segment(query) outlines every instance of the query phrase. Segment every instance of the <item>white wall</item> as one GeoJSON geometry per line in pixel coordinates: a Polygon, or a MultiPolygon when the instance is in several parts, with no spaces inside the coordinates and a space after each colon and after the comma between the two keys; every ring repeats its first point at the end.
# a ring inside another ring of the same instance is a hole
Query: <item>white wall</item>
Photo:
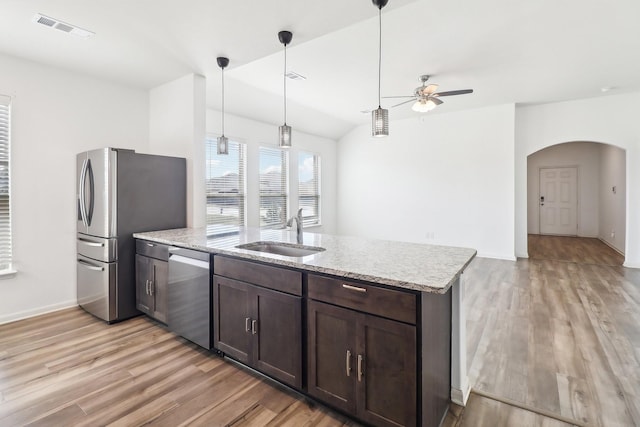
{"type": "Polygon", "coordinates": [[[369,124],[358,127],[341,139],[338,144],[338,213],[340,234],[367,236],[376,238],[469,247],[477,249],[480,256],[514,259],[514,106],[510,104],[460,112],[424,116],[390,122],[390,136],[380,139],[371,138],[369,124]]]}
{"type": "Polygon", "coordinates": [[[569,141],[589,141],[610,144],[626,150],[627,191],[626,196],[626,214],[625,267],[640,267],[640,184],[640,169],[636,166],[640,164],[640,123],[637,112],[640,101],[640,93],[631,93],[534,106],[518,107],[516,111],[515,183],[516,197],[516,256],[527,256],[527,156],[543,148],[569,141]]]}
{"type": "MultiPolygon", "coordinates": [[[[309,232],[333,234],[337,231],[336,208],[336,141],[318,136],[296,131],[294,124],[289,124],[293,127],[292,144],[290,151],[289,187],[290,201],[290,212],[296,212],[298,205],[298,186],[297,182],[298,170],[298,151],[302,150],[319,154],[321,158],[321,226],[314,226],[306,228],[309,232]]],[[[225,135],[230,139],[247,144],[247,225],[253,227],[259,227],[259,146],[277,147],[278,126],[264,123],[226,113],[225,118],[225,135]]],[[[221,132],[221,112],[211,109],[207,109],[207,132],[213,136],[218,136],[221,132]]],[[[201,177],[204,183],[204,173],[201,177]]],[[[204,213],[204,204],[201,209],[204,213]]]]}
{"type": "Polygon", "coordinates": [[[0,281],[0,323],[34,315],[76,304],[76,236],[75,165],[77,152],[103,147],[113,146],[146,152],[148,141],[148,97],[145,91],[131,89],[97,80],[81,75],[11,57],[0,55],[0,92],[14,97],[12,104],[12,151],[11,155],[13,252],[14,266],[18,271],[15,277],[0,281]]]}
{"type": "Polygon", "coordinates": [[[599,228],[599,238],[603,240],[623,254],[625,249],[626,220],[625,216],[626,210],[626,154],[624,150],[608,145],[601,144],[600,147],[600,179],[599,183],[600,203],[599,228]]]}
{"type": "Polygon", "coordinates": [[[527,187],[528,201],[528,234],[539,234],[539,173],[541,167],[578,167],[578,209],[577,214],[578,224],[577,235],[583,237],[598,237],[599,226],[600,162],[600,144],[588,142],[572,142],[546,148],[530,155],[528,159],[528,183],[527,187]]]}
{"type": "Polygon", "coordinates": [[[206,81],[204,77],[199,75],[190,74],[152,89],[149,94],[150,111],[149,116],[149,145],[153,154],[181,157],[187,158],[187,227],[197,227],[205,225],[205,206],[204,197],[199,197],[205,193],[205,167],[204,162],[205,150],[205,137],[206,81]]]}

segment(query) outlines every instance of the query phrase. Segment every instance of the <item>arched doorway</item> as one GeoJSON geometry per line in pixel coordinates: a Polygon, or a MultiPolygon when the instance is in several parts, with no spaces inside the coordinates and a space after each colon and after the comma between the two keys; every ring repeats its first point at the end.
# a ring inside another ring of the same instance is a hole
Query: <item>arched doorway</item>
{"type": "Polygon", "coordinates": [[[582,259],[588,262],[618,265],[623,263],[626,240],[626,150],[611,145],[597,142],[575,141],[553,145],[537,151],[527,156],[527,228],[529,256],[533,258],[560,259],[571,261],[582,259]],[[566,236],[578,237],[583,239],[567,239],[566,236]]]}

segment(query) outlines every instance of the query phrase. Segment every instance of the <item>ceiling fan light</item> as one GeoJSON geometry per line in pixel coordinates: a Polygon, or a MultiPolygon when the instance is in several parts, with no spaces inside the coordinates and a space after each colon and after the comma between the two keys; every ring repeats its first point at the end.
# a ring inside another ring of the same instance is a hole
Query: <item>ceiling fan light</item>
{"type": "Polygon", "coordinates": [[[414,103],[412,107],[412,110],[418,112],[428,112],[432,110],[436,107],[436,104],[430,99],[428,100],[419,100],[414,103]]]}
{"type": "Polygon", "coordinates": [[[281,126],[279,126],[279,147],[282,148],[290,148],[292,144],[291,141],[291,127],[285,124],[281,126]]]}
{"type": "Polygon", "coordinates": [[[217,138],[217,154],[220,155],[228,155],[228,146],[229,146],[228,142],[228,138],[223,135],[217,138]]]}
{"type": "Polygon", "coordinates": [[[372,137],[383,137],[389,135],[389,123],[388,110],[380,107],[377,109],[372,111],[372,137]]]}

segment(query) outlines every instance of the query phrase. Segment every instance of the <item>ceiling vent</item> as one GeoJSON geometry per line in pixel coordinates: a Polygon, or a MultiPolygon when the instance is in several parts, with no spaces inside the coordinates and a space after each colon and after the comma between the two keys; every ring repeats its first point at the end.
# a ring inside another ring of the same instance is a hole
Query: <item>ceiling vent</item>
{"type": "Polygon", "coordinates": [[[306,77],[293,71],[290,71],[286,73],[285,76],[286,77],[292,80],[300,80],[298,81],[306,80],[306,77]]]}
{"type": "Polygon", "coordinates": [[[74,35],[83,38],[88,38],[94,35],[95,33],[70,24],[61,21],[41,14],[37,14],[33,17],[32,21],[36,23],[74,35]]]}

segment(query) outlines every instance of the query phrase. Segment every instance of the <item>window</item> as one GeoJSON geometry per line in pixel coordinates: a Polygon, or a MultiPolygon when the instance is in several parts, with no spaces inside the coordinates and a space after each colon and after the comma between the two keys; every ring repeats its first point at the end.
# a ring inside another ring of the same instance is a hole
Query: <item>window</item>
{"type": "Polygon", "coordinates": [[[246,148],[244,144],[229,140],[229,155],[217,155],[217,139],[208,137],[206,141],[206,222],[208,235],[221,235],[237,233],[240,227],[245,225],[245,183],[246,179],[245,172],[245,158],[246,148]]]}
{"type": "Polygon", "coordinates": [[[288,152],[284,150],[273,148],[260,147],[259,167],[260,209],[260,226],[264,228],[284,228],[288,215],[288,188],[287,181],[288,159],[288,152]]]}
{"type": "Polygon", "coordinates": [[[11,223],[10,194],[11,190],[10,181],[10,100],[12,99],[6,96],[0,95],[0,271],[5,270],[11,270],[12,266],[12,246],[11,223]]]}
{"type": "Polygon", "coordinates": [[[316,154],[300,151],[298,157],[298,169],[299,207],[303,209],[302,214],[304,226],[315,225],[320,224],[320,156],[316,154]]]}

